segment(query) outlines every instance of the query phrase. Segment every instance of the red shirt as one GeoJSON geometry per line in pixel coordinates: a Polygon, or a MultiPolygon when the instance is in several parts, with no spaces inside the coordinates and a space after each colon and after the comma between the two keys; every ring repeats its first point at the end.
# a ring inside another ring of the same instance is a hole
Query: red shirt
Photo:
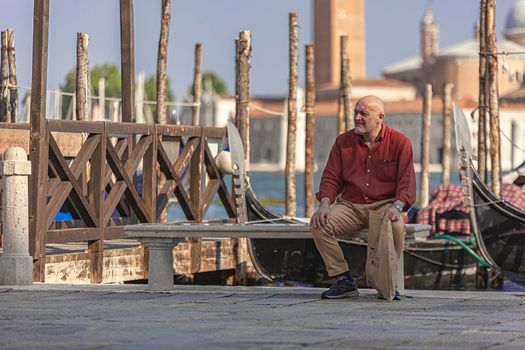
{"type": "Polygon", "coordinates": [[[319,192],[315,195],[318,200],[327,197],[333,203],[340,193],[343,199],[359,204],[372,203],[380,200],[391,199],[399,200],[405,203],[405,210],[412,206],[416,198],[415,176],[412,145],[409,139],[400,132],[384,124],[371,149],[365,143],[362,137],[356,133],[353,129],[338,136],[332,148],[324,171],[321,179],[319,192]]]}

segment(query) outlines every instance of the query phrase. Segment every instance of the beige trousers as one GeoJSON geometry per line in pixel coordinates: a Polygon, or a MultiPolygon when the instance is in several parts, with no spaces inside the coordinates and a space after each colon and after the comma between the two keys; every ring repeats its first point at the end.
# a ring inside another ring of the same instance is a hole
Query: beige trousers
{"type": "MultiPolygon", "coordinates": [[[[321,229],[314,229],[312,226],[311,230],[315,243],[325,263],[329,276],[334,276],[350,270],[337,240],[341,236],[351,238],[353,234],[369,225],[369,210],[385,210],[393,204],[394,199],[380,201],[370,204],[355,204],[338,197],[331,209],[331,216],[328,225],[321,229]]],[[[398,220],[392,223],[392,227],[394,243],[398,261],[403,251],[406,231],[402,215],[398,220]]]]}

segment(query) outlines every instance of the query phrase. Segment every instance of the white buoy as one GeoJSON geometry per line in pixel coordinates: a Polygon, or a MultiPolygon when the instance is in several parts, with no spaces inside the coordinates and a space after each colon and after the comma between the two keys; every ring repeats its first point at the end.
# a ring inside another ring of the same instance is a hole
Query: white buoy
{"type": "Polygon", "coordinates": [[[215,162],[220,171],[227,174],[232,174],[233,172],[231,157],[231,153],[226,150],[222,150],[224,151],[219,152],[215,159],[215,162]]]}

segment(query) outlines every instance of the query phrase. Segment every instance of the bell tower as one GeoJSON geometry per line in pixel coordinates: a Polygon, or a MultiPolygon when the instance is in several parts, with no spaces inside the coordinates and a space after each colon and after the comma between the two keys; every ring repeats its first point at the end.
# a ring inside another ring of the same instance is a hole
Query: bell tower
{"type": "Polygon", "coordinates": [[[361,79],[365,78],[365,44],[364,21],[364,0],[314,0],[314,33],[316,68],[315,76],[317,87],[320,88],[339,85],[340,79],[340,36],[344,35],[348,35],[348,56],[350,59],[351,73],[352,79],[361,79]]]}

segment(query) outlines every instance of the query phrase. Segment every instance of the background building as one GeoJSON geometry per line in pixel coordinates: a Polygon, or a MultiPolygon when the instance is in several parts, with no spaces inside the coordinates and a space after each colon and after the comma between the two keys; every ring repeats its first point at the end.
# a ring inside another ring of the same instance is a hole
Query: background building
{"type": "MultiPolygon", "coordinates": [[[[352,98],[354,102],[360,97],[371,94],[379,95],[386,103],[386,123],[406,134],[413,142],[416,170],[419,169],[422,116],[422,99],[419,93],[426,78],[433,86],[431,146],[430,160],[432,172],[441,172],[442,128],[442,85],[450,81],[454,84],[453,98],[470,118],[473,140],[477,138],[477,115],[479,51],[479,42],[477,36],[444,48],[439,48],[439,21],[435,18],[431,7],[427,7],[421,19],[421,54],[395,63],[384,68],[384,78],[369,79],[365,76],[364,23],[364,0],[313,0],[316,53],[316,73],[317,93],[316,116],[315,157],[317,169],[323,169],[329,152],[337,133],[337,116],[340,76],[339,49],[340,35],[349,35],[349,56],[351,60],[352,84],[352,98]]],[[[525,0],[518,0],[508,16],[505,31],[505,39],[497,43],[499,52],[508,52],[508,55],[501,55],[499,63],[500,113],[502,168],[504,172],[521,163],[525,158],[525,139],[520,121],[525,113],[525,89],[523,76],[525,68],[525,55],[509,53],[525,53],[525,0]]],[[[287,120],[287,105],[286,96],[251,96],[250,111],[251,170],[277,171],[285,168],[287,120]]],[[[208,94],[203,95],[203,115],[202,122],[206,125],[225,125],[227,120],[235,115],[235,98],[208,94]]],[[[298,171],[304,170],[305,115],[302,109],[304,105],[304,91],[299,88],[297,117],[298,123],[296,166],[298,171]]],[[[478,14],[472,14],[471,21],[476,24],[478,14]]],[[[456,148],[452,134],[452,150],[456,148]]],[[[186,112],[186,118],[190,118],[190,114],[186,112]]]]}

